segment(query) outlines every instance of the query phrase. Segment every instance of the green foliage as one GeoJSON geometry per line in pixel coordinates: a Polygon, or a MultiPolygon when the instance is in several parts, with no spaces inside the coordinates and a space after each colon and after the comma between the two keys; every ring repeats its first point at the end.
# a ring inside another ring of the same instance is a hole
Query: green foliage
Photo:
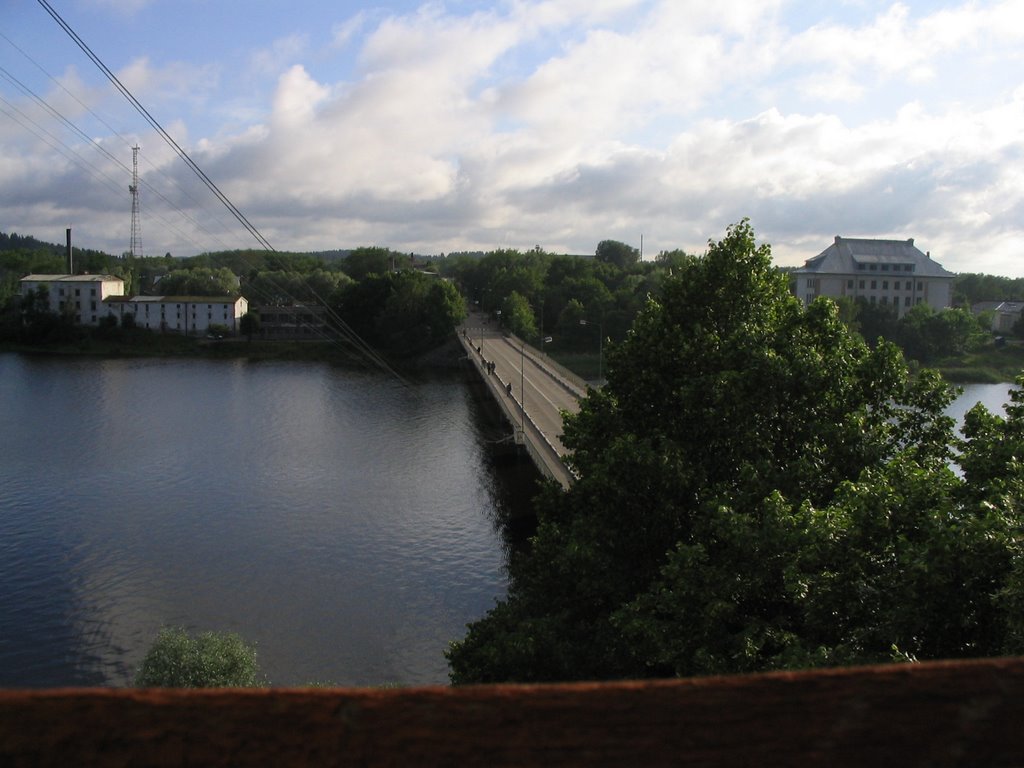
{"type": "Polygon", "coordinates": [[[598,243],[595,254],[598,261],[614,264],[622,270],[638,262],[639,258],[639,251],[628,244],[613,240],[604,240],[598,243]]]}
{"type": "Polygon", "coordinates": [[[969,311],[957,308],[936,312],[926,304],[920,304],[909,309],[897,325],[896,338],[907,356],[925,363],[930,363],[950,356],[961,355],[979,346],[987,340],[989,335],[969,311]]]}
{"type": "Polygon", "coordinates": [[[362,247],[354,250],[347,258],[344,263],[344,271],[354,280],[361,281],[370,276],[374,275],[381,276],[398,269],[408,267],[409,260],[407,255],[398,253],[382,247],[362,247]]]}
{"type": "Polygon", "coordinates": [[[461,295],[453,284],[439,278],[412,271],[369,276],[358,282],[344,285],[337,295],[335,311],[348,326],[370,344],[400,356],[409,356],[421,353],[441,343],[453,333],[455,326],[465,318],[465,307],[461,295]]]}
{"type": "Polygon", "coordinates": [[[326,301],[342,287],[351,283],[352,279],[346,274],[337,270],[327,270],[319,268],[306,272],[258,271],[243,287],[242,294],[251,302],[263,305],[274,305],[287,306],[297,302],[326,301]]]}
{"type": "Polygon", "coordinates": [[[501,325],[515,335],[522,339],[531,340],[536,338],[537,332],[533,312],[526,297],[513,290],[505,299],[502,305],[501,325]]]}
{"type": "Polygon", "coordinates": [[[248,311],[241,316],[239,323],[239,332],[244,335],[251,341],[254,334],[258,333],[261,325],[261,319],[258,313],[252,311],[248,311]]]}
{"type": "Polygon", "coordinates": [[[67,342],[77,339],[83,331],[75,323],[73,315],[68,311],[57,313],[49,309],[49,288],[41,284],[37,289],[20,298],[21,326],[18,340],[27,344],[50,344],[67,342]]]}
{"type": "Polygon", "coordinates": [[[1013,278],[973,273],[962,273],[955,277],[953,283],[954,303],[958,305],[965,304],[969,306],[982,301],[1001,301],[1024,300],[1024,278],[1013,278]]]}
{"type": "Polygon", "coordinates": [[[233,296],[238,294],[238,278],[229,268],[196,267],[189,269],[174,269],[161,279],[156,289],[158,295],[179,296],[233,296]]]}
{"type": "Polygon", "coordinates": [[[254,687],[260,685],[255,649],[234,633],[205,632],[193,637],[183,629],[163,629],[146,655],[136,675],[135,687],[209,688],[214,687],[254,687]]]}
{"type": "Polygon", "coordinates": [[[509,595],[448,651],[452,682],[531,681],[705,674],[892,660],[894,651],[919,658],[961,657],[1016,652],[1024,648],[1022,534],[1022,407],[1007,417],[975,416],[964,443],[956,442],[944,410],[954,392],[930,371],[912,379],[896,346],[881,341],[873,350],[842,324],[836,303],[821,298],[804,311],[745,221],[699,258],[678,260],[658,299],[650,300],[627,339],[609,349],[606,386],[583,400],[579,414],[566,417],[564,440],[579,479],[567,492],[550,486],[538,500],[538,530],[529,553],[512,559],[509,595]],[[963,479],[948,468],[955,449],[962,453],[963,479]]]}

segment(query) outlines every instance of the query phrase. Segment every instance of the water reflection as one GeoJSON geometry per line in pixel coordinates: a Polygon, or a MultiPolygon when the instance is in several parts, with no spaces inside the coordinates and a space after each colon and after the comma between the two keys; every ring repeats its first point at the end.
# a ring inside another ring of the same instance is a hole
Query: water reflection
{"type": "Polygon", "coordinates": [[[0,354],[0,426],[7,442],[0,476],[0,686],[125,684],[161,625],[236,631],[257,643],[263,670],[278,685],[326,680],[340,684],[443,683],[448,678],[442,650],[505,591],[505,550],[500,530],[520,500],[505,498],[505,487],[528,488],[489,453],[490,428],[477,428],[478,408],[458,376],[431,377],[408,388],[382,376],[315,365],[195,361],[47,360],[0,354]]]}

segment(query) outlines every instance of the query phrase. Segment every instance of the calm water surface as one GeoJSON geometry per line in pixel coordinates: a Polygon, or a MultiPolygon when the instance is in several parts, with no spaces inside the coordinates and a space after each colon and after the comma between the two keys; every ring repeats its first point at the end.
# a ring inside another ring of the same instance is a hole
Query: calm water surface
{"type": "MultiPolygon", "coordinates": [[[[447,682],[443,649],[505,592],[506,549],[499,520],[528,499],[534,476],[528,469],[494,466],[485,419],[459,377],[435,378],[406,387],[384,376],[315,364],[190,361],[67,360],[4,355],[0,365],[0,687],[126,684],[162,626],[235,631],[257,644],[261,666],[272,684],[430,684],[447,682]]],[[[969,385],[949,412],[958,418],[978,400],[999,414],[1011,385],[969,385]]]]}
{"type": "Polygon", "coordinates": [[[161,626],[234,631],[256,644],[262,669],[273,684],[430,684],[448,681],[442,650],[504,593],[506,553],[499,520],[508,503],[507,481],[491,462],[478,408],[458,376],[435,378],[407,387],[382,375],[309,364],[254,364],[241,361],[67,360],[0,354],[0,687],[127,684],[161,626]]]}

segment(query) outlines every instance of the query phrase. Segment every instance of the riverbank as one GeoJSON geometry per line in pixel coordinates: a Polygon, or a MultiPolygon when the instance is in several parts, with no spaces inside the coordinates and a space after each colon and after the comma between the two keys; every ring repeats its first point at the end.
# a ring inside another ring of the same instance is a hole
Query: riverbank
{"type": "Polygon", "coordinates": [[[1013,383],[1024,370],[1024,345],[1011,342],[1002,347],[990,346],[980,351],[968,353],[961,357],[944,360],[934,366],[947,381],[960,384],[969,383],[1013,383]]]}
{"type": "MultiPolygon", "coordinates": [[[[12,342],[0,342],[0,352],[12,352],[30,355],[111,358],[157,358],[244,359],[255,362],[270,361],[297,361],[324,362],[335,365],[357,366],[366,364],[366,357],[349,345],[339,341],[321,340],[266,340],[232,337],[216,339],[189,337],[176,334],[162,334],[140,329],[126,329],[107,336],[88,335],[75,340],[45,344],[23,344],[12,342]]],[[[454,367],[463,354],[454,335],[443,344],[417,357],[397,360],[388,359],[389,364],[401,370],[415,370],[454,367]]]]}
{"type": "MultiPolygon", "coordinates": [[[[91,335],[71,341],[48,344],[20,344],[8,341],[0,343],[0,352],[15,352],[32,355],[83,356],[114,358],[147,357],[172,358],[245,359],[252,361],[310,361],[352,366],[366,364],[366,358],[352,347],[340,341],[266,340],[232,337],[221,339],[187,337],[175,334],[161,334],[141,329],[127,329],[107,337],[91,335]]],[[[946,380],[956,384],[1013,382],[1024,370],[1024,344],[1011,342],[1002,347],[993,346],[955,358],[949,358],[927,367],[938,369],[946,380]]],[[[463,354],[454,333],[445,343],[415,357],[388,361],[395,369],[411,371],[456,367],[463,354]]],[[[550,356],[587,380],[597,379],[602,362],[597,353],[561,353],[553,351],[550,356]]]]}

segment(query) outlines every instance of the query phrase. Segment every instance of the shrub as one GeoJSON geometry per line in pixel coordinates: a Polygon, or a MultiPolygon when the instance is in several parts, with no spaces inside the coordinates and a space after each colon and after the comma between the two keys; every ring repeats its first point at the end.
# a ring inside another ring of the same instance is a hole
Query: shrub
{"type": "Polygon", "coordinates": [[[259,673],[255,649],[235,633],[206,632],[194,637],[182,628],[161,630],[156,640],[147,653],[135,677],[136,687],[169,687],[192,688],[223,687],[254,687],[260,684],[257,679],[259,673]]]}

